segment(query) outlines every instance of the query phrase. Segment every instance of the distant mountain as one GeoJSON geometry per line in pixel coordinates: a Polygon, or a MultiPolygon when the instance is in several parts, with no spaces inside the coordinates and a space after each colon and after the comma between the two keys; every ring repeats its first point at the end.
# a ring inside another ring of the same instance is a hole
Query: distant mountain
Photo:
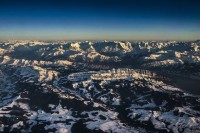
{"type": "Polygon", "coordinates": [[[95,132],[113,132],[120,133],[124,132],[143,133],[149,132],[178,133],[200,133],[200,96],[195,93],[191,93],[177,86],[173,78],[186,77],[190,79],[187,83],[194,79],[198,83],[200,79],[200,41],[186,42],[179,42],[173,41],[159,42],[151,41],[131,42],[109,41],[91,42],[87,41],[79,42],[51,41],[52,42],[30,41],[5,41],[0,43],[0,132],[56,132],[63,133],[70,132],[74,133],[95,132]]]}

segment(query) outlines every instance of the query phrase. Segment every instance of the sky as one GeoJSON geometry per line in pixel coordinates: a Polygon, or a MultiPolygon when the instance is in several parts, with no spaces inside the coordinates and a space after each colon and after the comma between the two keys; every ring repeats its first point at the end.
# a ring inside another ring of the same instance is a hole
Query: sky
{"type": "Polygon", "coordinates": [[[200,0],[0,0],[0,40],[10,40],[14,39],[21,40],[195,40],[200,39],[200,0]]]}

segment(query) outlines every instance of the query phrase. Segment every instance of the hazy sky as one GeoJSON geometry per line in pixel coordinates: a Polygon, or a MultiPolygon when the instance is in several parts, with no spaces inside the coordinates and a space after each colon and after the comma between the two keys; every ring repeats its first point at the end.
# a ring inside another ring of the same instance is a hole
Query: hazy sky
{"type": "Polygon", "coordinates": [[[200,0],[126,0],[0,0],[0,39],[33,39],[52,40],[56,39],[63,40],[191,40],[200,39],[200,0]]]}

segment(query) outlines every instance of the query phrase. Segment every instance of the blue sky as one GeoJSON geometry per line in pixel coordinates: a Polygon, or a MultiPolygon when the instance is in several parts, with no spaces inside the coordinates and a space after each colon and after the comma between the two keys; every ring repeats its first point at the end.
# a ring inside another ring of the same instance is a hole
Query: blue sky
{"type": "Polygon", "coordinates": [[[56,39],[61,40],[193,40],[200,39],[200,0],[124,0],[39,0],[0,0],[0,39],[4,40],[7,39],[29,39],[52,40],[56,39]]]}

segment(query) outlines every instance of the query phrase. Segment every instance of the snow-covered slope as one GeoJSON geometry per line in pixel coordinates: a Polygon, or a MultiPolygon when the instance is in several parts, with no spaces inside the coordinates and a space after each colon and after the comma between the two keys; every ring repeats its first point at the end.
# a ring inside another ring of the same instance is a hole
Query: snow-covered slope
{"type": "Polygon", "coordinates": [[[175,82],[159,72],[165,71],[171,73],[178,72],[190,74],[195,77],[197,81],[200,72],[199,68],[200,54],[200,41],[188,42],[177,42],[173,41],[163,42],[146,41],[136,42],[110,41],[93,42],[85,41],[81,42],[49,41],[45,42],[39,41],[3,41],[0,46],[0,132],[53,132],[64,133],[68,132],[77,133],[97,132],[136,133],[156,132],[173,133],[200,133],[200,97],[189,93],[176,86],[175,82]]]}

